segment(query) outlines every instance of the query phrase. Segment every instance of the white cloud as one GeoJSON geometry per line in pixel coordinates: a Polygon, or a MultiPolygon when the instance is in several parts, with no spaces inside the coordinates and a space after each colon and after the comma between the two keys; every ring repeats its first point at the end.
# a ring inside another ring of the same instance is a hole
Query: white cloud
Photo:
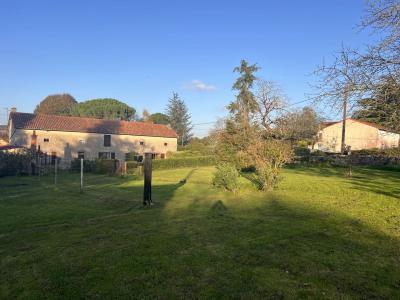
{"type": "Polygon", "coordinates": [[[210,85],[205,83],[200,80],[192,80],[187,86],[188,89],[199,91],[212,91],[216,90],[216,87],[214,85],[210,85]]]}

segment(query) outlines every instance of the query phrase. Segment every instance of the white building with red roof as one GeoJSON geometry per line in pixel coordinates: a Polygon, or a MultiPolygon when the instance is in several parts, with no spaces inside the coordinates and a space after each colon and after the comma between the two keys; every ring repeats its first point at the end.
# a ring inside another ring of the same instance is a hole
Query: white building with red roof
{"type": "MultiPolygon", "coordinates": [[[[349,118],[350,119],[346,119],[346,126],[345,143],[351,150],[374,149],[385,149],[399,146],[400,134],[393,132],[378,124],[358,120],[349,118]]],[[[317,149],[326,152],[339,153],[341,149],[341,140],[343,123],[341,120],[336,122],[328,122],[322,123],[318,135],[317,143],[314,145],[314,149],[317,149]]]]}
{"type": "Polygon", "coordinates": [[[64,163],[69,163],[72,159],[81,158],[92,160],[98,158],[110,158],[124,160],[127,153],[135,153],[142,154],[146,152],[153,153],[154,157],[165,158],[168,152],[177,152],[177,135],[174,130],[165,125],[149,123],[112,120],[40,114],[22,113],[14,111],[10,113],[8,127],[9,145],[14,146],[19,146],[36,149],[53,157],[57,157],[64,163]]]}

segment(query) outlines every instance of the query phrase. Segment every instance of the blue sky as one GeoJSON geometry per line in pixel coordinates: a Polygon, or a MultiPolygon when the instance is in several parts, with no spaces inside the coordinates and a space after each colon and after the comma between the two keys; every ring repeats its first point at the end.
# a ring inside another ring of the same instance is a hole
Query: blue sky
{"type": "MultiPolygon", "coordinates": [[[[235,97],[231,87],[236,76],[232,71],[242,58],[261,66],[258,76],[278,82],[293,103],[304,100],[313,78],[309,75],[322,60],[329,61],[333,52],[339,49],[342,43],[359,48],[371,38],[364,32],[359,33],[356,26],[364,12],[365,4],[363,0],[345,0],[323,1],[316,0],[292,1],[78,1],[0,1],[0,108],[16,106],[19,111],[31,112],[40,101],[49,94],[67,92],[71,94],[79,101],[95,98],[111,97],[125,102],[134,107],[140,112],[146,107],[150,112],[164,111],[169,96],[175,91],[185,100],[192,115],[193,123],[211,122],[226,114],[225,106],[235,97]]],[[[195,126],[195,134],[205,135],[210,125],[195,126]]]]}

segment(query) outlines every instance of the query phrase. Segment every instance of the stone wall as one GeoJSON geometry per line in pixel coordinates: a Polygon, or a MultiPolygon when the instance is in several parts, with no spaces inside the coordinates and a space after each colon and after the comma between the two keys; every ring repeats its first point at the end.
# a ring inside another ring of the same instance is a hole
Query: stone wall
{"type": "Polygon", "coordinates": [[[350,165],[371,166],[400,166],[400,157],[392,157],[376,155],[330,155],[328,156],[311,156],[307,159],[303,159],[304,162],[317,163],[329,163],[335,166],[346,166],[350,165]]]}
{"type": "MultiPolygon", "coordinates": [[[[115,159],[121,160],[125,160],[125,154],[129,152],[136,152],[141,154],[147,152],[163,154],[165,157],[168,152],[177,152],[177,138],[141,136],[121,135],[111,134],[111,146],[104,146],[104,134],[90,133],[69,132],[34,130],[37,137],[37,146],[41,151],[50,155],[54,153],[61,159],[61,164],[69,164],[74,159],[78,157],[78,152],[84,153],[84,158],[91,160],[95,159],[99,157],[99,152],[111,152],[115,153],[115,159]]],[[[30,148],[33,130],[26,130],[16,129],[10,139],[10,144],[30,148]]]]}

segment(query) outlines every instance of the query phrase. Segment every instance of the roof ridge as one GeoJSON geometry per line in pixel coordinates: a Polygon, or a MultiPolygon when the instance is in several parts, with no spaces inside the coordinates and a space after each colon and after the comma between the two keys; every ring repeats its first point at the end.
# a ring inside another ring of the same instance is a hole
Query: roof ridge
{"type": "Polygon", "coordinates": [[[38,114],[19,112],[12,112],[10,116],[16,129],[30,129],[54,131],[82,132],[91,133],[116,134],[162,137],[172,137],[177,138],[176,132],[171,128],[166,125],[143,122],[120,120],[111,120],[87,117],[71,116],[53,115],[40,113],[38,114]]]}
{"type": "Polygon", "coordinates": [[[105,122],[122,122],[131,123],[146,124],[150,124],[158,126],[165,126],[169,128],[167,125],[163,124],[152,123],[140,121],[134,121],[120,120],[106,119],[91,117],[83,116],[85,117],[78,116],[58,115],[53,114],[37,113],[16,112],[10,112],[10,114],[22,114],[31,115],[50,116],[60,118],[64,118],[62,117],[69,118],[73,118],[84,119],[100,121],[105,122]]]}

